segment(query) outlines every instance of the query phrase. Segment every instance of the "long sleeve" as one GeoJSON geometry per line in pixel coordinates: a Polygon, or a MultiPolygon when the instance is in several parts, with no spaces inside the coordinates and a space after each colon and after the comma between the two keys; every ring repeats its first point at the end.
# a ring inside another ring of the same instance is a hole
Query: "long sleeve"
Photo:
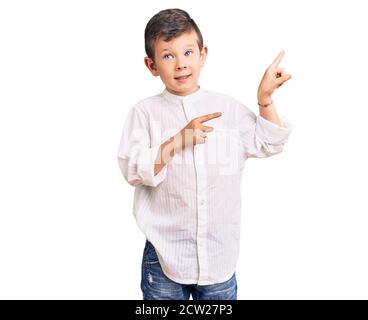
{"type": "Polygon", "coordinates": [[[289,120],[283,115],[278,116],[285,127],[281,127],[273,123],[259,115],[257,116],[247,107],[241,104],[239,107],[239,124],[238,122],[242,146],[243,146],[246,157],[262,158],[271,156],[282,152],[285,144],[287,141],[293,127],[289,120]]]}
{"type": "Polygon", "coordinates": [[[137,106],[134,106],[129,112],[125,121],[118,151],[118,160],[119,166],[124,177],[129,184],[133,186],[144,185],[155,187],[159,185],[166,177],[167,171],[167,165],[154,177],[154,164],[160,145],[151,146],[149,122],[143,111],[139,110],[137,106]]]}

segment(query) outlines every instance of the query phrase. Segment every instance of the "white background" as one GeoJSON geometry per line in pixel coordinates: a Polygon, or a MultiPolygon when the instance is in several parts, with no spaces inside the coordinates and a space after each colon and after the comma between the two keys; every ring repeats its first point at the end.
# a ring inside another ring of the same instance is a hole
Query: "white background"
{"type": "Polygon", "coordinates": [[[232,95],[257,113],[256,90],[264,72],[282,48],[286,52],[281,64],[294,77],[274,93],[274,100],[278,112],[288,117],[295,126],[283,153],[272,158],[247,160],[242,187],[243,204],[241,250],[237,271],[238,299],[368,299],[367,142],[367,59],[366,32],[368,25],[364,1],[107,1],[65,1],[0,1],[0,8],[0,269],[0,299],[141,299],[140,282],[140,267],[145,237],[136,226],[132,211],[133,189],[124,179],[119,169],[116,156],[125,117],[131,106],[143,98],[162,92],[164,88],[159,78],[153,78],[144,65],[144,28],[149,19],[161,9],[177,7],[187,10],[200,28],[210,52],[199,82],[203,88],[232,95]]]}

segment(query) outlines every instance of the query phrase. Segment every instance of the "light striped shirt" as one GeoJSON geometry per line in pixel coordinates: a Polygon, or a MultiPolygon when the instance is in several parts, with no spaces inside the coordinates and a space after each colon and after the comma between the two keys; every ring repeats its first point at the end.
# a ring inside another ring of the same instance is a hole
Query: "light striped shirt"
{"type": "Polygon", "coordinates": [[[138,227],[155,247],[160,264],[166,276],[175,282],[186,284],[208,285],[228,281],[235,271],[239,253],[241,213],[241,179],[245,161],[250,157],[264,158],[281,152],[293,127],[284,115],[278,115],[285,127],[281,127],[255,114],[244,105],[230,96],[209,91],[199,87],[198,91],[186,96],[178,96],[171,93],[166,89],[160,94],[141,100],[130,109],[126,118],[118,151],[118,162],[123,175],[128,182],[135,187],[133,211],[138,227]],[[207,133],[207,138],[205,143],[186,148],[175,154],[173,159],[154,177],[154,162],[161,144],[184,128],[194,118],[215,112],[222,112],[222,116],[203,123],[204,125],[214,127],[214,131],[207,133]]]}

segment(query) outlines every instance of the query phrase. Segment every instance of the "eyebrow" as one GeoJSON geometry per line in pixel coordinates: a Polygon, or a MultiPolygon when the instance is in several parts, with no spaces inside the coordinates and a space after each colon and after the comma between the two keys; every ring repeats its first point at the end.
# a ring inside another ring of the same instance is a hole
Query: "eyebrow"
{"type": "MultiPolygon", "coordinates": [[[[187,44],[183,47],[194,47],[197,45],[193,44],[187,44]]],[[[162,50],[161,53],[165,51],[169,51],[171,50],[166,48],[162,50]]]]}

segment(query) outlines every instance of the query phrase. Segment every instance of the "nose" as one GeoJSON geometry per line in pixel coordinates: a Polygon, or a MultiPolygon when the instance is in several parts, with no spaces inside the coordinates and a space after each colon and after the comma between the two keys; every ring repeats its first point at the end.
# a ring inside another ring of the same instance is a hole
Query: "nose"
{"type": "Polygon", "coordinates": [[[182,60],[178,59],[177,58],[176,69],[176,70],[180,70],[188,68],[187,67],[187,66],[185,62],[185,60],[181,59],[182,60]]]}

